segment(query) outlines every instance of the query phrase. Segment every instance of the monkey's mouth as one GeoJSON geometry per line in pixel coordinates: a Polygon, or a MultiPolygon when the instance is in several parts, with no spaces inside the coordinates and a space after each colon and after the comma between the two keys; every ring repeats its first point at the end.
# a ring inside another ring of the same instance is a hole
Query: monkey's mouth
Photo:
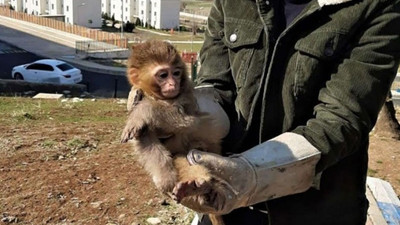
{"type": "Polygon", "coordinates": [[[168,91],[163,91],[163,95],[167,98],[172,98],[176,97],[179,93],[179,91],[175,90],[166,90],[168,91]]]}

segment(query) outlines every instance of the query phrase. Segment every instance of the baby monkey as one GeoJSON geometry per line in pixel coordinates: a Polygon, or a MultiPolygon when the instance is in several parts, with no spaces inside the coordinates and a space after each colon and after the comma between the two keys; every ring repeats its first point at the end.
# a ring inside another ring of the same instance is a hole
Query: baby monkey
{"type": "MultiPolygon", "coordinates": [[[[150,175],[157,188],[164,193],[173,193],[178,201],[184,200],[192,197],[197,198],[205,197],[201,201],[213,201],[210,189],[223,188],[207,169],[198,165],[190,165],[185,158],[190,149],[198,149],[219,154],[221,150],[220,143],[225,134],[215,126],[215,122],[209,114],[200,111],[194,92],[193,86],[189,79],[186,66],[176,49],[167,42],[152,40],[134,46],[128,61],[127,76],[130,83],[139,93],[136,97],[142,96],[141,101],[136,101],[130,112],[121,137],[122,143],[132,139],[133,147],[138,156],[138,161],[150,175]]],[[[214,225],[224,225],[220,216],[210,215],[210,218],[214,225]]]]}

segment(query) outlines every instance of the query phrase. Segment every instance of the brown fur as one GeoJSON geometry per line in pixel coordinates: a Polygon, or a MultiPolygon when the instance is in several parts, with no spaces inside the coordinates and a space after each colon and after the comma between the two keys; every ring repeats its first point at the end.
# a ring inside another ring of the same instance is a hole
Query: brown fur
{"type": "MultiPolygon", "coordinates": [[[[173,46],[165,42],[157,41],[149,41],[132,48],[132,54],[128,62],[128,80],[135,88],[143,90],[145,98],[132,108],[121,138],[122,143],[134,138],[133,145],[139,161],[152,178],[156,186],[164,193],[171,192],[178,182],[184,185],[182,189],[187,191],[184,196],[186,200],[209,192],[212,177],[206,168],[199,166],[191,166],[184,157],[190,149],[199,149],[216,153],[220,153],[220,140],[214,140],[221,135],[212,132],[220,132],[213,128],[213,122],[207,114],[200,112],[193,92],[193,88],[186,71],[186,67],[179,54],[173,46]],[[180,85],[180,93],[176,98],[166,99],[161,93],[160,88],[153,79],[153,75],[149,73],[150,69],[161,64],[173,65],[183,70],[180,85]]],[[[224,225],[220,216],[210,215],[214,225],[224,225]]]]}

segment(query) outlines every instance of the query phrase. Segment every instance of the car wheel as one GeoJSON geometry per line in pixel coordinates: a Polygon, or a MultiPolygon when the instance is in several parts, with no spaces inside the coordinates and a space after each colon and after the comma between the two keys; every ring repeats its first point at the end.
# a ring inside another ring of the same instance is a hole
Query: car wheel
{"type": "Polygon", "coordinates": [[[23,76],[19,73],[16,73],[14,78],[16,79],[14,80],[24,80],[23,76]]]}

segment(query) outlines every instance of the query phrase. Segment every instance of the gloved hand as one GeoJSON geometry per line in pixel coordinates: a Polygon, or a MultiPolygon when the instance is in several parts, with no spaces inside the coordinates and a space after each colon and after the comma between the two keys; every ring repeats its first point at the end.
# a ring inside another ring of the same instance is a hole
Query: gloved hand
{"type": "Polygon", "coordinates": [[[178,183],[175,187],[173,192],[180,202],[186,206],[202,213],[221,214],[225,214],[237,208],[252,205],[264,201],[292,194],[303,192],[310,188],[313,182],[315,175],[315,167],[320,157],[320,152],[307,141],[303,136],[293,133],[285,133],[277,137],[261,144],[241,154],[225,157],[210,153],[194,150],[190,151],[187,157],[190,164],[195,165],[202,165],[209,169],[210,173],[213,177],[209,182],[200,182],[194,181],[190,183],[178,183]],[[209,190],[199,196],[194,189],[195,197],[187,189],[188,184],[203,190],[209,190]]]}

